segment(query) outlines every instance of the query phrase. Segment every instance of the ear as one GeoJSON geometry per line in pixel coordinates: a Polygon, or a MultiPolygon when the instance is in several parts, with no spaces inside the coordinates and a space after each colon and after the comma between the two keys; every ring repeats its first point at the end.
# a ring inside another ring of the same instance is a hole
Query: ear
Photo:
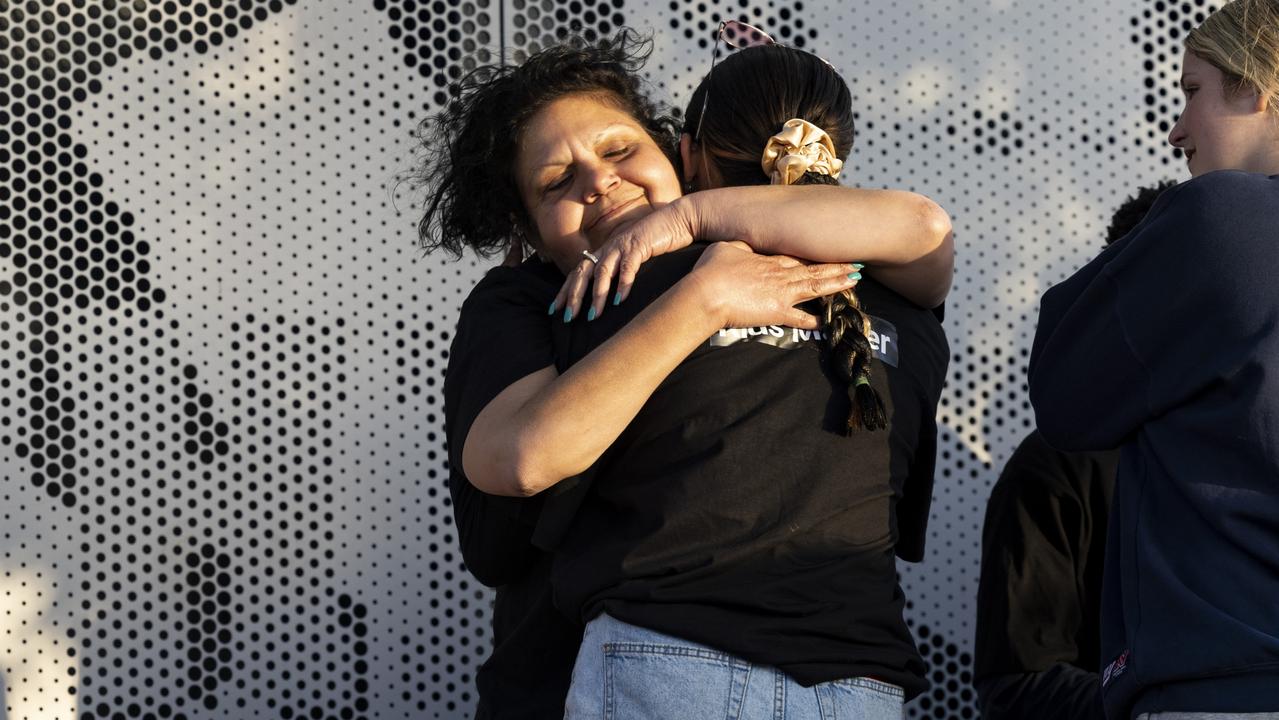
{"type": "Polygon", "coordinates": [[[1270,98],[1257,91],[1256,94],[1256,101],[1254,105],[1254,111],[1263,113],[1268,111],[1270,108],[1270,98]]]}
{"type": "Polygon", "coordinates": [[[687,133],[683,133],[680,138],[679,149],[682,164],[684,179],[685,183],[691,183],[695,180],[697,171],[697,165],[693,160],[693,140],[691,135],[687,133]]]}

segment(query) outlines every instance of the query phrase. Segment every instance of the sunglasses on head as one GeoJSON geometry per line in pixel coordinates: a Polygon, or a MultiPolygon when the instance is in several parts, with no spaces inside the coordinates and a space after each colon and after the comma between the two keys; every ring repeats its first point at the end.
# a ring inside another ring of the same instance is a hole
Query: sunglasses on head
{"type": "MultiPolygon", "coordinates": [[[[774,45],[785,47],[761,29],[747,23],[735,20],[720,21],[716,34],[716,40],[712,48],[712,63],[705,80],[706,90],[703,103],[693,137],[694,141],[699,141],[702,124],[709,102],[709,81],[715,67],[718,54],[718,46],[721,39],[730,47],[738,49],[767,45],[774,45]]],[[[833,65],[824,59],[814,54],[820,60],[833,70],[833,65]]]]}

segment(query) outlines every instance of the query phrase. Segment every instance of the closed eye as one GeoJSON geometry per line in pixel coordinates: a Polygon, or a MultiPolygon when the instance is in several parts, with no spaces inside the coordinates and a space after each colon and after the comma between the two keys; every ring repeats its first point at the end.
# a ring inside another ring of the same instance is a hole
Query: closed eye
{"type": "Polygon", "coordinates": [[[571,173],[566,172],[554,180],[544,188],[543,193],[546,194],[566,187],[571,180],[571,173]]]}

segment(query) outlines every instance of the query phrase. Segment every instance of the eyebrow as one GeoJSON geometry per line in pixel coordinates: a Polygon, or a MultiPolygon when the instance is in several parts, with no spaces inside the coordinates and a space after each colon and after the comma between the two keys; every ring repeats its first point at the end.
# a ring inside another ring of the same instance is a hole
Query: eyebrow
{"type": "MultiPolygon", "coordinates": [[[[597,145],[610,133],[619,128],[631,130],[631,125],[620,121],[610,124],[598,132],[591,140],[591,146],[597,145]]],[[[558,160],[553,160],[536,166],[531,169],[535,175],[539,174],[547,168],[558,167],[566,167],[572,163],[558,160]]]]}

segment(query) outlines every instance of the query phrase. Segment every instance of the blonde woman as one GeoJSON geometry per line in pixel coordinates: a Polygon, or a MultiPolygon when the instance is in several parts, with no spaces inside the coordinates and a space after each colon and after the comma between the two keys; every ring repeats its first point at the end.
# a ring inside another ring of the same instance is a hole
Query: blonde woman
{"type": "Polygon", "coordinates": [[[1030,369],[1030,393],[1042,434],[1063,451],[1123,447],[1108,541],[1102,624],[1102,692],[1108,718],[1279,718],[1279,286],[1274,277],[1279,268],[1279,0],[1234,0],[1188,34],[1181,81],[1186,105],[1168,140],[1185,153],[1193,179],[1166,192],[1136,229],[1043,298],[1030,369]]]}

